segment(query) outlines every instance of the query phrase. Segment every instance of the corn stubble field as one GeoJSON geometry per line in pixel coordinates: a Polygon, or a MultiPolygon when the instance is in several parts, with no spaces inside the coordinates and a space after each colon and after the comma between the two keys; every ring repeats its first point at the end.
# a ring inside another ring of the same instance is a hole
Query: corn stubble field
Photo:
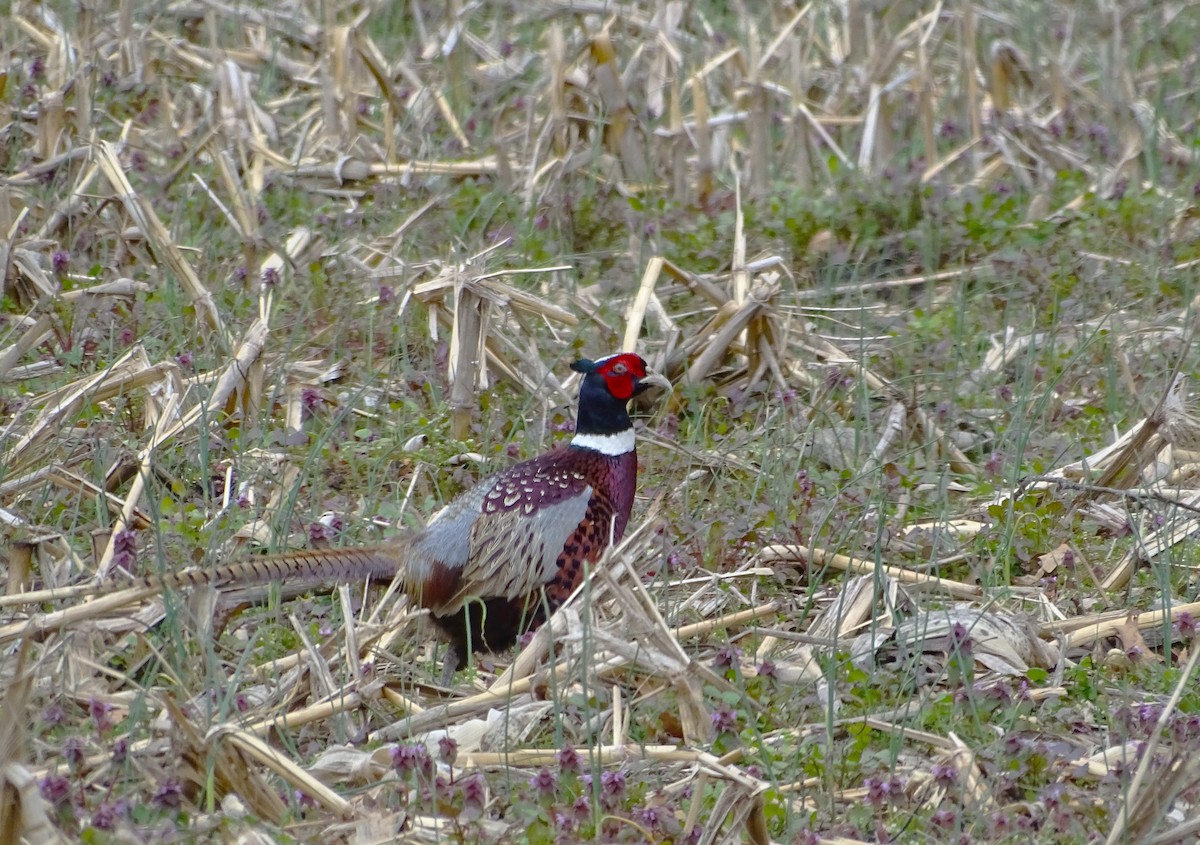
{"type": "Polygon", "coordinates": [[[1196,693],[1200,423],[1191,412],[1200,181],[1195,3],[554,3],[16,3],[0,25],[0,515],[7,558],[0,612],[0,842],[1096,842],[1195,842],[1200,791],[1200,693],[1196,693]],[[569,361],[634,348],[676,383],[671,396],[640,408],[641,474],[632,530],[579,595],[519,652],[484,657],[439,690],[436,641],[427,622],[393,591],[344,587],[108,592],[137,575],[218,565],[270,550],[373,542],[413,527],[486,472],[540,452],[569,432],[576,386],[569,361]]]}

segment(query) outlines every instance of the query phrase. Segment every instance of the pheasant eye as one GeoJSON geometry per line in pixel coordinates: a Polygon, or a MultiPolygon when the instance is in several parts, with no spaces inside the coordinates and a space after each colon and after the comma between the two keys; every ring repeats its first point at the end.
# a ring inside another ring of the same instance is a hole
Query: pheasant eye
{"type": "Polygon", "coordinates": [[[617,375],[621,375],[625,374],[627,370],[627,366],[623,363],[616,363],[612,369],[612,373],[617,375]]]}

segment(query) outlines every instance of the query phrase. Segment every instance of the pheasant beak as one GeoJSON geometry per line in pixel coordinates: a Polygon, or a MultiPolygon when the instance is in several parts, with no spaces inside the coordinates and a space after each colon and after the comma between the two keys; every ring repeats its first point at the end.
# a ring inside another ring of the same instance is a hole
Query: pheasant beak
{"type": "Polygon", "coordinates": [[[638,392],[640,393],[652,386],[657,386],[668,392],[672,391],[673,387],[670,381],[663,375],[651,369],[646,369],[646,375],[638,379],[638,392]]]}

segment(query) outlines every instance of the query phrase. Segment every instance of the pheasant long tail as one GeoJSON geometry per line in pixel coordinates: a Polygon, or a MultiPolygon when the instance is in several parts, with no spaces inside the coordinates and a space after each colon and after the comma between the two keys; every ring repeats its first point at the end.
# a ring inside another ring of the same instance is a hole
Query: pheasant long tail
{"type": "Polygon", "coordinates": [[[394,545],[382,546],[353,547],[296,551],[249,560],[210,569],[191,569],[163,576],[149,576],[141,583],[144,587],[177,589],[209,585],[218,587],[245,586],[274,582],[333,583],[363,580],[392,580],[402,563],[394,545]]]}
{"type": "Polygon", "coordinates": [[[24,620],[0,626],[0,646],[24,636],[39,636],[147,599],[164,589],[210,586],[225,588],[274,582],[333,583],[366,579],[391,581],[403,563],[396,545],[388,545],[291,552],[208,569],[193,569],[162,576],[149,576],[129,586],[101,594],[90,600],[58,611],[36,614],[24,620]]]}

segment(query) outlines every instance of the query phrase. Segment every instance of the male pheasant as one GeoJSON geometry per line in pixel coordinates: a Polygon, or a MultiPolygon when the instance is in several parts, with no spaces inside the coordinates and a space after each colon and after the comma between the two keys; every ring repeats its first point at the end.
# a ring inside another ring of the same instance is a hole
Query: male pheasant
{"type": "MultiPolygon", "coordinates": [[[[622,538],[631,513],[637,477],[635,438],[626,403],[652,386],[672,387],[667,379],[649,369],[641,357],[632,353],[618,353],[593,361],[581,359],[570,366],[582,376],[574,438],[567,444],[494,474],[450,502],[421,531],[380,545],[291,552],[208,570],[188,570],[159,579],[145,579],[140,588],[231,585],[280,581],[389,580],[398,574],[412,600],[427,609],[450,643],[443,667],[444,683],[465,664],[470,651],[499,651],[511,647],[520,634],[538,627],[582,582],[586,567],[597,562],[606,549],[622,538]]],[[[31,619],[27,631],[52,628],[54,614],[39,622],[31,619]]]]}
{"type": "Polygon", "coordinates": [[[582,374],[575,435],[571,442],[491,476],[444,507],[418,535],[403,544],[406,589],[415,601],[427,608],[450,642],[443,676],[464,665],[469,651],[498,651],[510,647],[521,633],[538,627],[582,582],[586,565],[594,564],[611,543],[621,540],[631,513],[637,478],[635,438],[626,403],[653,385],[671,389],[666,378],[654,372],[634,353],[618,353],[595,361],[577,360],[571,367],[582,374]]]}

